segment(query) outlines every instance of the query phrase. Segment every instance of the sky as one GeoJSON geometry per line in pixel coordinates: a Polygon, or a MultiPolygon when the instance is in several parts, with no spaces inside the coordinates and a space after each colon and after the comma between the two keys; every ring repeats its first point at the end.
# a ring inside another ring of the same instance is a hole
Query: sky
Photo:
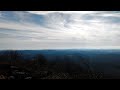
{"type": "Polygon", "coordinates": [[[28,49],[32,50],[37,49],[86,49],[84,48],[93,49],[120,49],[120,11],[0,11],[0,50],[13,49],[18,49],[23,50],[28,49]]]}

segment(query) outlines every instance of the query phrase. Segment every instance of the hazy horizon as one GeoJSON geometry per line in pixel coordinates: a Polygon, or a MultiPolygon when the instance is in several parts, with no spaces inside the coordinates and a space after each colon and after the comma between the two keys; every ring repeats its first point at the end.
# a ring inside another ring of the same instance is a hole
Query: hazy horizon
{"type": "Polygon", "coordinates": [[[106,47],[102,48],[104,47],[100,48],[101,47],[97,48],[98,47],[94,48],[36,48],[38,49],[30,48],[32,49],[28,48],[15,48],[17,49],[13,48],[4,48],[0,49],[1,50],[73,50],[71,49],[78,50],[88,50],[86,49],[90,50],[88,49],[93,50],[95,50],[93,49],[98,50],[113,50],[111,49],[116,50],[120,50],[120,48],[104,48],[106,47]]]}

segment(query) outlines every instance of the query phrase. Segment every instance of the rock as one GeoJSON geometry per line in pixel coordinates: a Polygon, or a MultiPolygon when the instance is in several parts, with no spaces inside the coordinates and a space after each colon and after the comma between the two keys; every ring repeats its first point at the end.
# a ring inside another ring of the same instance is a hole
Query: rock
{"type": "Polygon", "coordinates": [[[15,79],[15,77],[13,76],[9,76],[9,79],[15,79]]]}
{"type": "Polygon", "coordinates": [[[24,79],[32,79],[32,77],[27,77],[24,79]]]}
{"type": "Polygon", "coordinates": [[[4,75],[0,75],[0,79],[6,79],[4,75]]]}

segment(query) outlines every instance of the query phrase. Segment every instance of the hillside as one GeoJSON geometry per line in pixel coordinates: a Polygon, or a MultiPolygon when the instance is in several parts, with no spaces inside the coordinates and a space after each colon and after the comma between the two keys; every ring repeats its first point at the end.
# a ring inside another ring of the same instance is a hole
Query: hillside
{"type": "Polygon", "coordinates": [[[120,78],[120,55],[119,50],[36,50],[38,51],[32,50],[21,50],[19,51],[1,51],[0,56],[0,61],[1,75],[7,75],[7,77],[14,75],[20,76],[22,78],[28,77],[28,76],[33,78],[34,79],[74,79],[74,78],[78,79],[82,78],[87,79],[91,79],[110,78],[120,78]],[[11,65],[12,66],[18,67],[16,71],[10,69],[11,65]],[[28,74],[23,74],[23,77],[22,75],[18,73],[23,73],[23,72],[28,74]]]}

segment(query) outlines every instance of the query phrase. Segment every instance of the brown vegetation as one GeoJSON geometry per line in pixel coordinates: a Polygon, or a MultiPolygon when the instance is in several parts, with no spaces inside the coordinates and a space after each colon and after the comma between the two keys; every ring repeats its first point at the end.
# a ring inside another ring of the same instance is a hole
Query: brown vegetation
{"type": "MultiPolygon", "coordinates": [[[[12,67],[9,67],[7,71],[3,70],[4,71],[6,72],[3,72],[8,74],[3,74],[5,75],[6,75],[7,79],[11,77],[15,79],[20,79],[31,78],[32,76],[32,79],[90,79],[94,78],[96,79],[94,75],[94,71],[93,73],[90,69],[89,62],[86,60],[82,58],[81,58],[84,63],[88,68],[88,70],[83,70],[85,69],[81,67],[80,64],[70,61],[69,61],[69,58],[65,58],[68,59],[68,60],[64,61],[47,61],[47,59],[41,54],[36,55],[34,58],[34,60],[30,60],[26,61],[20,59],[22,59],[22,54],[17,52],[18,51],[8,51],[7,53],[7,51],[5,52],[4,53],[0,55],[0,61],[1,59],[0,65],[3,64],[1,65],[5,64],[9,64],[9,65],[14,67],[10,68],[12,67]]],[[[5,76],[3,77],[3,75],[0,78],[5,78],[5,76]]]]}

